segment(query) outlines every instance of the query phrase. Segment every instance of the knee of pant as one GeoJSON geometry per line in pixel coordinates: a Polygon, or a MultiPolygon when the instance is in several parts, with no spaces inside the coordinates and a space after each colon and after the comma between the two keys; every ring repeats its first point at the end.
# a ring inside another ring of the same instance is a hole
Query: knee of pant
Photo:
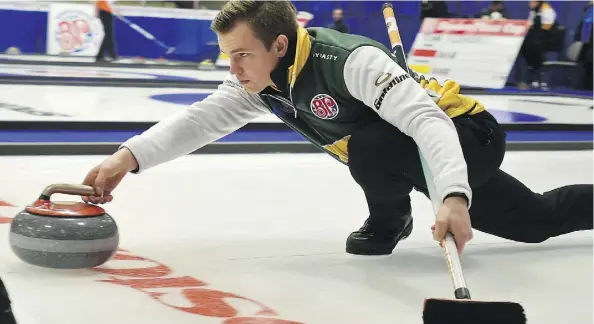
{"type": "Polygon", "coordinates": [[[547,240],[553,236],[549,233],[544,232],[540,232],[539,233],[540,229],[534,229],[533,233],[528,232],[519,230],[513,231],[503,230],[486,227],[476,226],[473,221],[473,226],[476,230],[499,237],[505,239],[521,243],[541,243],[547,240]]]}
{"type": "MultiPolygon", "coordinates": [[[[546,212],[542,213],[543,218],[537,217],[528,217],[524,220],[513,217],[492,218],[493,215],[487,218],[477,218],[477,217],[471,218],[471,223],[473,228],[482,232],[496,236],[505,239],[522,243],[542,243],[555,235],[557,227],[554,222],[549,222],[543,223],[544,217],[547,217],[546,212]]],[[[471,209],[471,216],[473,214],[471,209]]]]}
{"type": "Polygon", "coordinates": [[[547,240],[552,236],[548,235],[538,234],[540,235],[532,235],[522,236],[517,239],[515,239],[515,241],[523,243],[541,243],[547,240]]]}

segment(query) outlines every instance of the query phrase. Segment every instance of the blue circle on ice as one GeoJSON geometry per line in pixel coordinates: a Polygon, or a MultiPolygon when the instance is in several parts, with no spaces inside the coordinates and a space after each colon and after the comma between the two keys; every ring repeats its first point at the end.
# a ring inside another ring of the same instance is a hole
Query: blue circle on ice
{"type": "Polygon", "coordinates": [[[524,123],[536,123],[546,121],[547,119],[541,116],[530,114],[511,111],[495,110],[487,109],[497,120],[500,124],[524,123]]]}
{"type": "Polygon", "coordinates": [[[150,96],[151,99],[165,102],[187,106],[204,99],[211,93],[173,93],[171,94],[162,94],[154,95],[150,96]]]}
{"type": "MultiPolygon", "coordinates": [[[[499,123],[505,124],[522,123],[536,123],[546,121],[548,118],[532,114],[501,110],[488,109],[489,112],[497,119],[499,123]]],[[[211,93],[174,93],[170,94],[161,94],[150,96],[151,99],[176,104],[187,106],[206,98],[211,93]]]]}

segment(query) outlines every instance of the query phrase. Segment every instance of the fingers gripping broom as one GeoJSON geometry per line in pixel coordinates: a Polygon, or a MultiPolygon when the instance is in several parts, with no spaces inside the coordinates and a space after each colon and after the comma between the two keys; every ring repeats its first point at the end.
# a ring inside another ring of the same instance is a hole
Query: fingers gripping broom
{"type": "MultiPolygon", "coordinates": [[[[523,307],[517,303],[503,302],[485,302],[471,301],[470,292],[466,284],[455,241],[451,233],[447,233],[445,238],[440,245],[444,250],[451,278],[455,289],[454,294],[456,300],[449,300],[429,298],[425,300],[423,319],[425,324],[442,324],[446,323],[467,324],[520,324],[527,323],[523,307]]],[[[408,67],[392,5],[386,2],[382,7],[383,14],[388,32],[393,54],[396,58],[398,63],[407,73],[411,73],[408,67]]],[[[422,154],[419,149],[420,158],[429,193],[436,214],[441,203],[435,192],[435,186],[433,182],[433,177],[422,154]]]]}

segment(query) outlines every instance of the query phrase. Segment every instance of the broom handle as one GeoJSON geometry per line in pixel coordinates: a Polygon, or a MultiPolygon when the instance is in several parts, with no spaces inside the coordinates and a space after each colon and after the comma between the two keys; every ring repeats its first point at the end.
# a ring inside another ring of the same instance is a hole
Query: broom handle
{"type": "MultiPolygon", "coordinates": [[[[470,299],[470,294],[465,281],[458,251],[452,234],[448,232],[445,238],[440,244],[444,250],[450,274],[455,290],[455,297],[458,299],[470,299]]],[[[388,3],[383,3],[382,10],[388,32],[393,54],[396,58],[398,63],[406,72],[410,74],[402,44],[392,4],[388,3]]],[[[436,214],[441,205],[441,201],[436,194],[432,176],[429,168],[419,148],[419,155],[429,194],[431,200],[434,208],[436,214]]]]}
{"type": "Polygon", "coordinates": [[[159,46],[167,50],[166,54],[170,54],[173,52],[174,48],[167,45],[162,42],[149,32],[136,24],[132,22],[125,17],[120,15],[115,15],[115,16],[126,24],[133,29],[145,37],[145,38],[154,42],[159,46]]]}

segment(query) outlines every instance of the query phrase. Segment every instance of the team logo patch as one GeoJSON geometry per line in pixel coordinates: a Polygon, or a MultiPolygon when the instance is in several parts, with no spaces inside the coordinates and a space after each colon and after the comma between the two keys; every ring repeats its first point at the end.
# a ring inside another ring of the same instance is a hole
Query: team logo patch
{"type": "Polygon", "coordinates": [[[314,114],[320,119],[329,120],[334,118],[338,115],[339,111],[338,105],[334,98],[326,94],[319,94],[314,96],[311,102],[311,109],[314,114]]]}

